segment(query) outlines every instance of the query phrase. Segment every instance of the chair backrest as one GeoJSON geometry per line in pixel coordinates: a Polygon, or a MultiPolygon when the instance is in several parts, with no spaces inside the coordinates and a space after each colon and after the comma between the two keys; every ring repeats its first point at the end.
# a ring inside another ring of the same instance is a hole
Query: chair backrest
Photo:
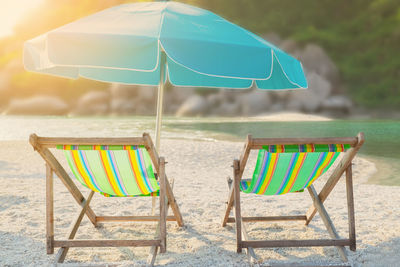
{"type": "Polygon", "coordinates": [[[259,149],[256,166],[251,181],[242,181],[241,186],[242,192],[268,195],[278,195],[301,190],[311,185],[314,181],[328,170],[337,158],[341,152],[344,152],[351,147],[349,144],[308,144],[304,145],[266,145],[259,149]]]}
{"type": "Polygon", "coordinates": [[[364,134],[361,132],[354,137],[302,138],[253,138],[248,134],[240,159],[234,160],[234,169],[235,175],[239,180],[240,188],[242,192],[268,195],[283,194],[291,192],[299,191],[311,185],[314,181],[328,170],[338,157],[340,153],[345,153],[329,179],[339,176],[346,170],[357,153],[365,141],[364,134]],[[258,150],[258,157],[256,167],[251,180],[241,180],[251,150],[258,150]]]}
{"type": "Polygon", "coordinates": [[[106,196],[137,196],[150,195],[154,192],[159,192],[159,186],[154,173],[150,156],[146,148],[142,145],[57,145],[57,148],[63,150],[71,170],[78,181],[83,185],[94,191],[99,192],[106,196]]]}

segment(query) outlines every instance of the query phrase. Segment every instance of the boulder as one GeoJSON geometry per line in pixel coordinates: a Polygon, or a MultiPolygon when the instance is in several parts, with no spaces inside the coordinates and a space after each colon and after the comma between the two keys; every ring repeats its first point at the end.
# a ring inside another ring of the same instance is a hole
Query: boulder
{"type": "Polygon", "coordinates": [[[299,55],[298,57],[307,71],[308,72],[314,72],[322,76],[333,84],[338,84],[339,80],[339,72],[335,64],[322,47],[314,44],[308,44],[304,49],[299,55]]]}
{"type": "Polygon", "coordinates": [[[279,47],[286,52],[293,54],[294,53],[299,51],[298,45],[294,40],[290,39],[286,39],[281,43],[279,47]]]}
{"type": "Polygon", "coordinates": [[[111,97],[114,99],[115,98],[135,98],[138,94],[137,86],[132,85],[120,84],[112,84],[109,89],[111,97]]]}
{"type": "Polygon", "coordinates": [[[223,95],[222,95],[218,93],[213,93],[215,94],[209,94],[207,97],[207,102],[208,102],[211,109],[213,109],[219,107],[223,102],[223,95]]]}
{"type": "Polygon", "coordinates": [[[241,107],[240,103],[236,102],[222,102],[220,106],[212,110],[212,115],[225,116],[237,116],[240,112],[241,107]]]}
{"type": "Polygon", "coordinates": [[[112,100],[111,98],[110,109],[112,114],[115,115],[130,115],[135,114],[136,108],[136,102],[134,99],[126,98],[113,98],[112,100]]]}
{"type": "Polygon", "coordinates": [[[331,85],[325,78],[314,72],[310,72],[312,73],[307,74],[307,77],[309,88],[304,90],[296,90],[290,91],[290,95],[288,97],[287,105],[287,109],[296,111],[315,112],[319,109],[323,101],[330,95],[331,91],[331,85]]]}
{"type": "Polygon", "coordinates": [[[64,115],[67,113],[69,106],[61,99],[57,97],[51,96],[41,95],[43,96],[35,96],[30,98],[22,99],[12,99],[5,111],[5,114],[30,115],[64,115]]]}
{"type": "Polygon", "coordinates": [[[173,86],[168,90],[166,91],[164,95],[170,97],[172,102],[175,104],[181,104],[186,100],[195,94],[196,90],[196,88],[194,87],[177,87],[173,86]]]}
{"type": "Polygon", "coordinates": [[[240,101],[243,115],[256,115],[266,111],[270,109],[271,103],[270,95],[266,91],[262,91],[257,89],[253,89],[253,90],[246,94],[242,95],[240,101]]]}
{"type": "Polygon", "coordinates": [[[119,84],[113,84],[110,88],[111,99],[110,104],[110,110],[113,115],[130,115],[134,114],[141,115],[145,115],[154,114],[157,96],[157,87],[153,86],[138,86],[119,84]]]}
{"type": "Polygon", "coordinates": [[[177,116],[197,116],[206,114],[207,111],[209,107],[208,103],[205,97],[203,97],[199,95],[194,95],[190,97],[181,105],[176,113],[177,116]]]}
{"type": "MultiPolygon", "coordinates": [[[[164,93],[164,113],[169,114],[175,114],[181,105],[190,97],[195,94],[195,88],[193,87],[179,87],[169,86],[171,87],[167,87],[164,93]]],[[[156,105],[157,104],[155,100],[154,105],[156,105]]]]}
{"type": "Polygon", "coordinates": [[[353,106],[352,101],[348,98],[342,95],[336,95],[328,98],[324,100],[321,104],[321,108],[323,111],[327,111],[346,114],[350,113],[353,106]]]}
{"type": "Polygon", "coordinates": [[[279,46],[282,41],[280,37],[277,33],[271,32],[266,34],[261,35],[262,38],[267,41],[276,46],[279,46]]]}
{"type": "Polygon", "coordinates": [[[244,94],[246,93],[246,91],[235,89],[220,89],[218,93],[222,103],[226,103],[226,102],[230,103],[237,102],[240,97],[244,94]]]}
{"type": "Polygon", "coordinates": [[[110,109],[109,104],[110,100],[110,96],[109,92],[101,91],[92,91],[85,94],[81,97],[79,99],[74,110],[72,111],[71,115],[104,115],[108,114],[110,109]]]}
{"type": "Polygon", "coordinates": [[[136,90],[137,92],[137,97],[143,101],[150,104],[150,103],[152,104],[156,102],[157,96],[157,87],[153,86],[137,86],[137,88],[132,88],[132,90],[136,90]]]}

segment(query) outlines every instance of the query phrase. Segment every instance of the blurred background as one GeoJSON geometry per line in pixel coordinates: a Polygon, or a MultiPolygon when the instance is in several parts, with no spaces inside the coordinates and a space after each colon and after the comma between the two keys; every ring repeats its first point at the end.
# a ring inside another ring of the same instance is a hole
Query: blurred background
{"type": "MultiPolygon", "coordinates": [[[[207,9],[259,35],[299,59],[305,67],[310,90],[275,92],[252,89],[242,91],[190,88],[174,88],[168,84],[165,96],[165,114],[181,116],[253,116],[282,111],[294,111],[338,117],[373,118],[400,118],[400,0],[304,0],[300,1],[278,0],[179,0],[183,2],[207,9]]],[[[2,7],[0,13],[0,114],[52,115],[155,115],[156,88],[102,83],[83,79],[73,80],[48,76],[25,71],[22,65],[22,49],[24,41],[82,17],[111,6],[134,1],[108,0],[0,0],[2,7]]]]}

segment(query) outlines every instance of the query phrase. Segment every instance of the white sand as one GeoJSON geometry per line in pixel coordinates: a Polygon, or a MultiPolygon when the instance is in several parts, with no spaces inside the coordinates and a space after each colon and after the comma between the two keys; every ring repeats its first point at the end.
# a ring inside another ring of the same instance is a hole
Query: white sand
{"type": "MultiPolygon", "coordinates": [[[[233,158],[239,156],[243,143],[163,140],[162,151],[168,162],[166,169],[168,176],[175,179],[174,193],[181,209],[186,226],[180,229],[173,221],[168,223],[167,253],[157,255],[156,264],[170,266],[248,266],[247,255],[235,253],[235,232],[232,224],[222,229],[221,222],[227,196],[226,177],[232,174],[231,166],[233,158]]],[[[37,153],[24,141],[2,141],[0,145],[0,266],[32,266],[51,265],[54,260],[54,255],[46,255],[45,242],[45,174],[44,163],[37,153]]],[[[354,173],[357,240],[357,252],[348,251],[351,263],[355,266],[398,266],[400,261],[400,188],[365,184],[366,179],[376,170],[373,164],[358,157],[355,162],[354,173]]],[[[132,266],[140,266],[144,264],[148,254],[148,248],[76,248],[69,251],[66,260],[67,266],[85,266],[89,264],[112,263],[132,266]]],[[[307,193],[297,193],[282,196],[268,197],[242,194],[243,214],[247,216],[298,214],[304,213],[312,203],[307,193]]],[[[341,262],[335,248],[286,248],[284,249],[256,249],[256,253],[263,259],[265,265],[303,263],[324,264],[341,262]]],[[[329,237],[318,215],[308,228],[300,222],[284,222],[247,224],[252,239],[298,238],[329,237]]],[[[150,238],[155,230],[155,224],[121,223],[107,224],[99,229],[94,229],[86,217],[76,237],[81,239],[96,238],[150,238]]],[[[151,206],[151,199],[137,199],[105,198],[97,194],[92,201],[93,210],[99,215],[112,215],[147,214],[151,206]]],[[[55,210],[56,238],[61,239],[66,237],[70,222],[76,217],[78,206],[58,179],[55,180],[55,210]]],[[[340,235],[345,238],[347,234],[347,212],[344,182],[341,181],[325,203],[328,211],[340,235]]],[[[316,182],[317,189],[321,187],[324,177],[316,182]]],[[[254,154],[250,161],[254,163],[254,154]]]]}
{"type": "Polygon", "coordinates": [[[331,121],[332,119],[327,117],[313,114],[307,114],[295,112],[281,112],[277,113],[273,113],[271,114],[269,113],[264,115],[262,114],[251,118],[258,120],[263,121],[331,121]]]}

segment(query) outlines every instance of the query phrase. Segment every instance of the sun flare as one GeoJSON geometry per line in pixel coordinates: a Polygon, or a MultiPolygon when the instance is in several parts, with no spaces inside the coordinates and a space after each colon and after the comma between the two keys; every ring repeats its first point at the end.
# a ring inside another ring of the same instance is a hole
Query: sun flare
{"type": "Polygon", "coordinates": [[[30,10],[38,6],[43,0],[0,0],[1,7],[0,12],[0,37],[11,35],[13,32],[13,28],[20,19],[30,10]]]}

